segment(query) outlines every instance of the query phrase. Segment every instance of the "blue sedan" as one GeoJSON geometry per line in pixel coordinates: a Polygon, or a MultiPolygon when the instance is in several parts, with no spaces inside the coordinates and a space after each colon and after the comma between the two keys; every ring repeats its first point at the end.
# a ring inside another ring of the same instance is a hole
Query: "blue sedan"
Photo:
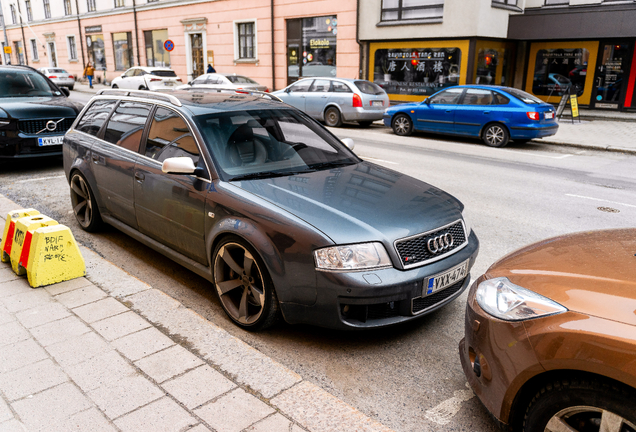
{"type": "Polygon", "coordinates": [[[401,136],[410,135],[414,130],[421,131],[481,138],[487,146],[504,147],[511,139],[518,143],[525,143],[531,139],[554,135],[558,129],[553,106],[542,101],[529,93],[509,87],[474,85],[463,85],[445,89],[436,93],[420,103],[410,103],[393,106],[386,109],[383,118],[385,125],[391,127],[396,134],[401,136]]]}

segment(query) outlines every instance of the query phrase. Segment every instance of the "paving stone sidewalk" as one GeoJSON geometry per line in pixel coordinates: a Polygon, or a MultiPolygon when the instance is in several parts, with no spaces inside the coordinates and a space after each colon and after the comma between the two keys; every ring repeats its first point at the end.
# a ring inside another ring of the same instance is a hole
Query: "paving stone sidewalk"
{"type": "MultiPolygon", "coordinates": [[[[87,276],[37,289],[30,288],[25,277],[16,277],[9,264],[0,263],[0,431],[93,432],[125,431],[254,432],[367,432],[387,432],[391,431],[220,328],[168,296],[130,275],[86,248],[80,247],[87,264],[87,276]]],[[[0,195],[0,216],[20,207],[0,195]]]]}

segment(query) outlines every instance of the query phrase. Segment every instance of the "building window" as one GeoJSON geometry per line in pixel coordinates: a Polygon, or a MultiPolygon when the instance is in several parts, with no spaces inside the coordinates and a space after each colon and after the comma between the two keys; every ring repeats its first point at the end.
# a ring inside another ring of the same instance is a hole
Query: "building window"
{"type": "Polygon", "coordinates": [[[133,66],[133,60],[132,39],[131,32],[126,32],[122,33],[113,33],[112,35],[114,56],[115,60],[115,70],[122,71],[126,70],[133,66]]]}
{"type": "Polygon", "coordinates": [[[43,0],[44,10],[45,18],[47,19],[51,18],[51,13],[49,0],[43,0]]]}
{"type": "Polygon", "coordinates": [[[335,77],[337,73],[336,64],[336,59],[338,24],[337,15],[313,17],[287,20],[287,47],[288,84],[302,77],[316,76],[323,77],[335,77]]]}
{"type": "Polygon", "coordinates": [[[30,39],[31,48],[32,52],[32,60],[35,61],[39,61],[39,57],[37,43],[35,39],[30,39]]]}
{"type": "Polygon", "coordinates": [[[519,0],[492,0],[492,4],[495,5],[501,5],[505,6],[518,7],[519,0]]]}
{"type": "Polygon", "coordinates": [[[125,5],[125,0],[115,0],[115,8],[124,7],[125,5]]]}
{"type": "Polygon", "coordinates": [[[97,70],[106,70],[105,47],[104,41],[103,34],[91,34],[86,36],[87,49],[88,53],[89,60],[93,63],[94,68],[97,70]]]}
{"type": "Polygon", "coordinates": [[[569,0],[545,0],[545,5],[567,5],[569,4],[569,0]]]}
{"type": "Polygon", "coordinates": [[[443,18],[443,10],[444,0],[382,0],[382,6],[381,21],[388,21],[421,20],[439,20],[443,18]]]}
{"type": "Polygon", "coordinates": [[[236,30],[238,37],[236,41],[238,48],[238,59],[256,59],[255,50],[255,41],[256,37],[255,30],[255,22],[250,22],[236,23],[236,30]]]}
{"type": "Polygon", "coordinates": [[[535,95],[550,96],[559,96],[568,91],[575,93],[580,97],[583,93],[585,86],[590,52],[584,48],[557,48],[555,49],[542,49],[538,50],[535,60],[534,74],[532,84],[532,92],[535,95]]]}
{"type": "Polygon", "coordinates": [[[145,47],[146,50],[147,66],[154,67],[170,67],[170,53],[164,49],[164,44],[168,37],[168,33],[167,29],[156,30],[144,31],[145,47]]]}
{"type": "Polygon", "coordinates": [[[88,12],[92,12],[96,11],[96,0],[87,0],[87,6],[88,12]]]}
{"type": "Polygon", "coordinates": [[[64,11],[66,16],[71,15],[72,15],[72,11],[71,0],[64,0],[64,11]]]}
{"type": "Polygon", "coordinates": [[[17,24],[17,19],[15,7],[12,3],[10,6],[10,11],[12,19],[12,23],[15,24],[17,24]]]}
{"type": "Polygon", "coordinates": [[[25,62],[24,55],[23,51],[22,42],[20,41],[14,41],[14,52],[16,53],[17,63],[24,66],[25,62]]]}
{"type": "Polygon", "coordinates": [[[77,61],[77,49],[76,45],[75,36],[67,36],[67,43],[69,56],[69,60],[72,61],[77,61]]]}
{"type": "Polygon", "coordinates": [[[33,20],[32,13],[32,9],[30,0],[26,0],[25,3],[26,10],[27,16],[27,21],[30,22],[33,20]]]}

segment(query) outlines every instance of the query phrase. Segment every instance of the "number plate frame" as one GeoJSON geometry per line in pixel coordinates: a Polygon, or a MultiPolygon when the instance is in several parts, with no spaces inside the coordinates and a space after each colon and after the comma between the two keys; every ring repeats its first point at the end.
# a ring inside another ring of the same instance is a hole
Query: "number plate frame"
{"type": "Polygon", "coordinates": [[[469,259],[448,270],[430,277],[426,278],[424,284],[423,283],[422,298],[442,290],[445,289],[454,284],[468,275],[468,269],[469,259]]]}
{"type": "Polygon", "coordinates": [[[372,104],[372,107],[383,107],[383,101],[374,100],[371,104],[372,104]]]}
{"type": "Polygon", "coordinates": [[[554,113],[553,111],[549,111],[544,113],[544,118],[547,119],[554,119],[554,113]]]}
{"type": "Polygon", "coordinates": [[[40,147],[58,145],[62,145],[64,136],[62,134],[61,136],[45,137],[39,137],[38,140],[38,146],[40,147]]]}

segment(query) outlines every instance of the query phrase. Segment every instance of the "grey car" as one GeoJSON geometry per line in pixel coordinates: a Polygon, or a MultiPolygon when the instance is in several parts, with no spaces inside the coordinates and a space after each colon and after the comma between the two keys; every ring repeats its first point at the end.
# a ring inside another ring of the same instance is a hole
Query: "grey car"
{"type": "Polygon", "coordinates": [[[249,330],[265,329],[281,317],[289,323],[305,323],[340,329],[374,328],[414,320],[456,299],[469,284],[469,273],[478,252],[478,240],[463,216],[463,204],[447,193],[417,179],[360,159],[344,144],[321,125],[299,111],[263,94],[201,91],[176,91],[171,94],[107,90],[92,99],[64,138],[64,170],[70,184],[72,207],[79,225],[90,233],[104,221],[209,280],[225,312],[236,325],[249,330]]]}
{"type": "Polygon", "coordinates": [[[336,78],[305,78],[294,83],[282,90],[273,93],[286,103],[306,113],[315,119],[321,121],[332,127],[338,127],[344,122],[357,122],[361,125],[367,127],[374,121],[382,119],[384,111],[389,105],[389,97],[383,89],[374,83],[364,80],[336,78]]]}

